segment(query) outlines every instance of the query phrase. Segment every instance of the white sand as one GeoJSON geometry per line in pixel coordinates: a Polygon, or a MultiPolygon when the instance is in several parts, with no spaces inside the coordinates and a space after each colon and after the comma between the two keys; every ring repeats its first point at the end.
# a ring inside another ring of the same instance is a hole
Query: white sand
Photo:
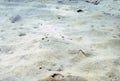
{"type": "Polygon", "coordinates": [[[1,0],[0,5],[0,81],[38,81],[47,77],[55,73],[59,73],[65,76],[69,75],[78,76],[82,77],[88,81],[120,81],[120,0],[102,0],[97,6],[92,3],[96,0],[92,0],[92,2],[87,3],[86,0],[75,0],[68,1],[66,0],[57,4],[57,0],[40,0],[28,1],[14,0],[10,2],[6,0],[1,0]],[[12,16],[13,20],[17,15],[21,16],[13,24],[10,19],[12,16]],[[77,12],[80,8],[84,12],[77,12]]]}

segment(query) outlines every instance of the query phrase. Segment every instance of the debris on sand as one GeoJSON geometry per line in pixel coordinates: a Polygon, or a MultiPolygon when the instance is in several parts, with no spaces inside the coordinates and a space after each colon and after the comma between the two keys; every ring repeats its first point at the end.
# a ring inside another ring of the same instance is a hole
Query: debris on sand
{"type": "Polygon", "coordinates": [[[86,0],[87,3],[91,3],[95,5],[98,5],[99,4],[101,0],[86,0]]]}
{"type": "Polygon", "coordinates": [[[64,76],[61,74],[56,74],[56,73],[42,80],[38,80],[41,81],[89,81],[84,78],[79,76],[71,76],[73,75],[64,76]]]}
{"type": "Polygon", "coordinates": [[[9,18],[9,19],[11,23],[14,23],[20,20],[21,18],[21,16],[20,15],[16,15],[9,18]]]}
{"type": "Polygon", "coordinates": [[[84,12],[82,11],[84,10],[81,9],[77,10],[77,12],[84,12]]]}
{"type": "Polygon", "coordinates": [[[26,35],[26,33],[19,33],[20,38],[21,37],[26,35]]]}

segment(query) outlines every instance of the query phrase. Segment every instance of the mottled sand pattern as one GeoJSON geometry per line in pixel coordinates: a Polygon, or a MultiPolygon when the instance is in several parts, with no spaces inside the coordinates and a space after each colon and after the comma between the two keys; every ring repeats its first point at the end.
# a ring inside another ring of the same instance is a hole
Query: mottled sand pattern
{"type": "Polygon", "coordinates": [[[0,0],[0,81],[120,81],[120,0],[0,0]]]}

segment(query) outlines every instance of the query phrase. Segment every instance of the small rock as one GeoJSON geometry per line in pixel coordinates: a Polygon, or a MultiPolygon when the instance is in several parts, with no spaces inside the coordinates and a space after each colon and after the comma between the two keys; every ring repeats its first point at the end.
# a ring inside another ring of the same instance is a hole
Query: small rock
{"type": "Polygon", "coordinates": [[[78,10],[76,11],[78,12],[82,12],[84,11],[80,9],[78,10]]]}
{"type": "Polygon", "coordinates": [[[60,36],[63,38],[64,38],[64,36],[60,36]]]}
{"type": "Polygon", "coordinates": [[[8,19],[12,22],[10,23],[14,23],[20,20],[21,18],[21,16],[19,15],[15,15],[17,16],[13,16],[8,19]]]}
{"type": "Polygon", "coordinates": [[[58,17],[56,18],[60,19],[62,18],[58,17]]]}
{"type": "Polygon", "coordinates": [[[63,4],[63,1],[61,0],[62,1],[58,1],[58,3],[63,4]]]}
{"type": "Polygon", "coordinates": [[[27,34],[25,33],[21,33],[19,34],[20,38],[21,36],[25,36],[27,34]]]}
{"type": "Polygon", "coordinates": [[[63,76],[64,75],[57,73],[52,74],[54,75],[49,76],[46,78],[42,80],[39,81],[88,81],[88,80],[80,76],[71,76],[73,75],[63,76]]]}
{"type": "Polygon", "coordinates": [[[85,0],[85,2],[90,3],[96,5],[97,5],[102,1],[100,0],[85,0]]]}
{"type": "Polygon", "coordinates": [[[50,76],[52,77],[56,80],[59,81],[63,81],[61,80],[65,77],[63,75],[58,73],[54,73],[54,74],[50,76]]]}
{"type": "Polygon", "coordinates": [[[43,41],[45,38],[42,38],[43,41]]]}
{"type": "Polygon", "coordinates": [[[59,7],[56,7],[56,9],[59,9],[59,7]]]}
{"type": "Polygon", "coordinates": [[[39,67],[39,69],[42,69],[42,67],[39,67]]]}
{"type": "Polygon", "coordinates": [[[34,29],[38,29],[40,27],[35,27],[37,26],[33,27],[34,29]]]}

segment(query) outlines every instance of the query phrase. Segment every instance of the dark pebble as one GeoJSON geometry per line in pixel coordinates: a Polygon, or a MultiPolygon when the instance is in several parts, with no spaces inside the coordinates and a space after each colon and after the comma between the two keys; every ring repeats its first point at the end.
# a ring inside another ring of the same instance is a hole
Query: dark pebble
{"type": "Polygon", "coordinates": [[[61,0],[62,1],[58,1],[58,3],[63,4],[63,1],[61,0]]]}
{"type": "Polygon", "coordinates": [[[82,12],[84,11],[80,9],[78,10],[76,11],[78,12],[82,12]]]}
{"type": "Polygon", "coordinates": [[[19,34],[20,38],[21,36],[25,36],[27,34],[23,33],[21,33],[19,34]]]}
{"type": "Polygon", "coordinates": [[[61,19],[59,16],[58,19],[61,19]]]}
{"type": "Polygon", "coordinates": [[[55,74],[51,75],[51,77],[54,77],[60,74],[56,73],[53,73],[55,74]]]}
{"type": "Polygon", "coordinates": [[[39,67],[39,69],[42,69],[42,67],[39,67]]]}
{"type": "Polygon", "coordinates": [[[21,18],[21,16],[19,15],[15,15],[17,16],[13,16],[8,19],[12,22],[10,23],[14,23],[20,20],[21,18]]]}
{"type": "Polygon", "coordinates": [[[39,27],[34,27],[32,28],[37,29],[39,27]]]}
{"type": "Polygon", "coordinates": [[[43,41],[45,38],[42,38],[43,41]]]}
{"type": "Polygon", "coordinates": [[[60,36],[63,38],[64,38],[64,36],[60,36]]]}

